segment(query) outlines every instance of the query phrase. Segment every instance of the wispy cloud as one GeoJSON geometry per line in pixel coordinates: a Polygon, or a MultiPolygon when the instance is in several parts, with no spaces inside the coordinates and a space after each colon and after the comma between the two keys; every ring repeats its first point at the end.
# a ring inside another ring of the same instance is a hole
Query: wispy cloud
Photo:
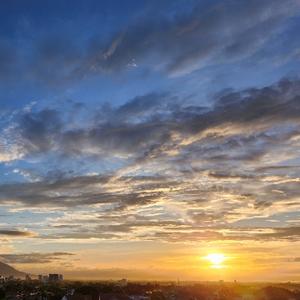
{"type": "Polygon", "coordinates": [[[72,253],[62,252],[54,252],[52,253],[32,253],[10,254],[0,254],[0,258],[6,262],[6,263],[19,264],[41,264],[48,263],[57,262],[61,260],[66,257],[74,255],[72,253]]]}
{"type": "Polygon", "coordinates": [[[36,234],[32,232],[28,231],[25,231],[13,229],[0,229],[0,235],[4,236],[13,237],[22,237],[20,238],[24,237],[34,237],[36,234]]]}
{"type": "Polygon", "coordinates": [[[255,239],[298,238],[298,234],[288,234],[297,228],[284,223],[286,229],[274,228],[275,232],[256,234],[255,229],[246,234],[233,224],[237,221],[257,216],[262,213],[271,217],[276,207],[277,213],[286,212],[299,206],[299,169],[290,162],[297,158],[296,151],[299,141],[299,81],[285,79],[275,84],[259,89],[249,89],[237,92],[226,92],[215,98],[211,107],[190,106],[181,104],[179,98],[169,94],[152,94],[138,97],[119,107],[107,107],[98,109],[86,125],[69,126],[66,116],[56,110],[26,111],[16,116],[13,128],[14,140],[22,152],[23,158],[38,157],[42,161],[48,154],[62,162],[71,158],[75,161],[92,159],[97,162],[118,157],[122,163],[119,167],[100,174],[48,173],[34,176],[35,180],[26,177],[24,182],[0,184],[0,202],[8,207],[14,205],[14,210],[45,208],[52,210],[70,208],[75,209],[71,224],[66,218],[57,219],[50,232],[41,236],[45,238],[68,238],[133,239],[164,239],[173,241],[217,238],[222,239],[251,238],[255,239]],[[86,220],[75,211],[86,208],[89,214],[86,220]],[[219,229],[234,227],[229,235],[219,229]]]}
{"type": "MultiPolygon", "coordinates": [[[[0,42],[0,52],[1,80],[13,80],[16,74],[23,78],[52,85],[60,85],[70,81],[84,78],[97,74],[115,73],[127,69],[131,66],[140,66],[161,71],[174,76],[183,75],[210,66],[246,58],[258,53],[268,43],[282,32],[284,26],[293,16],[297,15],[299,4],[297,0],[279,1],[264,0],[260,1],[217,2],[210,5],[196,5],[188,12],[173,15],[167,14],[150,19],[145,15],[108,38],[99,38],[99,32],[94,33],[91,38],[83,40],[79,47],[77,39],[73,40],[63,26],[60,33],[50,34],[46,32],[42,35],[37,37],[35,42],[27,41],[32,51],[23,51],[7,41],[0,42]]],[[[290,57],[296,50],[290,49],[289,53],[285,53],[285,57],[290,57]]],[[[274,55],[278,59],[278,52],[274,55]]]]}

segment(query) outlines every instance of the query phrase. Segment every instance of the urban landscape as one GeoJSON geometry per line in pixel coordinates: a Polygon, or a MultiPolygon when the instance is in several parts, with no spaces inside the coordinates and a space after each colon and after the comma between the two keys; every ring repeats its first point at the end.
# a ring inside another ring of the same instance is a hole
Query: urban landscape
{"type": "MultiPolygon", "coordinates": [[[[19,280],[17,279],[9,278],[1,281],[0,288],[0,299],[11,300],[111,300],[300,300],[300,284],[285,283],[277,284],[263,283],[213,282],[200,283],[190,282],[128,282],[124,279],[117,281],[93,282],[82,282],[64,281],[60,279],[46,282],[34,279],[19,280]]],[[[49,278],[53,277],[57,274],[49,274],[49,278]]]]}
{"type": "Polygon", "coordinates": [[[300,0],[0,0],[0,300],[300,300],[300,0]]]}

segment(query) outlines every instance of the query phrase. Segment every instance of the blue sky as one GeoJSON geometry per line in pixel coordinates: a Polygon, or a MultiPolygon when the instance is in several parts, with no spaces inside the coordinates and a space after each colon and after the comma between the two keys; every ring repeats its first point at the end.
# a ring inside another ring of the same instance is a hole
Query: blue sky
{"type": "MultiPolygon", "coordinates": [[[[264,243],[266,257],[272,253],[275,241],[279,250],[277,264],[295,259],[299,243],[299,144],[300,96],[299,69],[300,65],[299,4],[298,0],[274,1],[156,1],[14,1],[0,3],[0,232],[2,259],[19,267],[34,272],[55,268],[57,261],[65,261],[64,272],[75,276],[77,267],[86,265],[86,272],[96,264],[98,275],[116,266],[96,259],[102,246],[113,250],[111,261],[127,248],[132,250],[119,266],[134,276],[148,278],[156,275],[144,273],[149,268],[136,259],[141,273],[130,273],[130,257],[138,251],[146,255],[149,245],[161,244],[160,258],[175,245],[180,252],[188,243],[193,256],[203,242],[233,253],[249,252],[254,258],[262,253],[247,247],[247,241],[257,242],[257,249],[264,243]],[[92,260],[86,260],[81,251],[87,248],[91,253],[92,260]],[[296,251],[288,255],[285,250],[292,242],[296,251]],[[32,257],[37,251],[40,255],[35,261],[32,257]]],[[[183,272],[180,265],[167,265],[159,272],[166,278],[175,272],[183,272]]],[[[274,273],[274,279],[292,279],[299,275],[288,265],[289,274],[274,273]]],[[[261,264],[261,279],[267,278],[272,272],[261,264]]],[[[194,279],[201,277],[200,268],[185,277],[194,279]]],[[[153,254],[151,265],[160,267],[153,254]]]]}

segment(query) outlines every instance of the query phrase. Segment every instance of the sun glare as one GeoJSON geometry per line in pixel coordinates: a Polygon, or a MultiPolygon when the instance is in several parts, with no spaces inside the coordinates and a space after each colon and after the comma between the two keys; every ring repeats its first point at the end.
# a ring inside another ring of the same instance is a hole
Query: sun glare
{"type": "Polygon", "coordinates": [[[206,256],[205,259],[210,262],[211,266],[211,267],[216,268],[222,268],[223,266],[223,262],[224,262],[226,258],[224,254],[220,253],[211,253],[206,256]]]}

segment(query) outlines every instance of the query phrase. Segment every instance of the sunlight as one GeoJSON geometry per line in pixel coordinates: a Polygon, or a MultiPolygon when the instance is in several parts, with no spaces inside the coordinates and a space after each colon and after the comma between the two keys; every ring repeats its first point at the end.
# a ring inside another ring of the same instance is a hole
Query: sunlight
{"type": "Polygon", "coordinates": [[[226,258],[224,254],[220,253],[212,253],[210,254],[209,254],[205,257],[204,258],[208,261],[210,262],[212,268],[223,268],[223,262],[224,262],[226,258]]]}

